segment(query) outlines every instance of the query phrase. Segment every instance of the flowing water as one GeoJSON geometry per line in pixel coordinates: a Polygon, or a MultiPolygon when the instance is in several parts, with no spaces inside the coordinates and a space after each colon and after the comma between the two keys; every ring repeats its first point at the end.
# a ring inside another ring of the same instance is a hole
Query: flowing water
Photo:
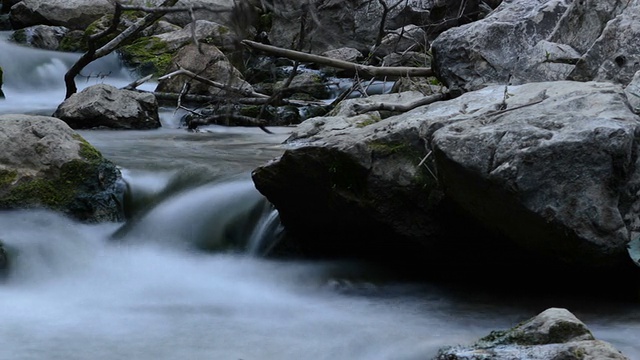
{"type": "MultiPolygon", "coordinates": [[[[0,213],[0,236],[12,257],[11,271],[0,285],[0,359],[150,359],[231,360],[346,359],[350,360],[429,359],[441,346],[469,343],[495,329],[505,329],[550,307],[567,307],[590,327],[596,337],[610,342],[631,359],[640,360],[640,300],[615,301],[599,295],[511,294],[458,285],[403,281],[369,265],[352,262],[284,261],[261,256],[278,237],[277,214],[254,188],[249,175],[252,169],[281,154],[289,128],[273,129],[277,134],[269,136],[257,129],[210,126],[195,134],[179,128],[179,115],[167,108],[162,114],[163,129],[147,131],[83,130],[79,133],[121,167],[131,193],[128,222],[86,225],[47,211],[12,211],[0,213]]],[[[76,55],[21,48],[0,39],[0,65],[5,69],[5,100],[0,100],[0,113],[26,113],[51,114],[64,96],[61,77],[76,55]]],[[[116,57],[110,57],[86,73],[111,75],[78,80],[81,86],[104,82],[119,86],[132,80],[119,65],[116,57]]]]}

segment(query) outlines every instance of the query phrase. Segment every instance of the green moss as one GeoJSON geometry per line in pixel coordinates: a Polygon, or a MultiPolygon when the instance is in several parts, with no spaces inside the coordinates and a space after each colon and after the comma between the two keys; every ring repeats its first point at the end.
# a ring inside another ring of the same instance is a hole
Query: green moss
{"type": "Polygon", "coordinates": [[[86,160],[90,162],[95,163],[103,160],[103,156],[99,151],[83,138],[78,134],[74,134],[73,137],[76,140],[80,142],[80,146],[79,155],[86,160]]]}
{"type": "Polygon", "coordinates": [[[257,31],[260,32],[264,31],[268,33],[271,30],[273,21],[273,17],[272,13],[266,13],[261,15],[258,19],[257,24],[257,31]]]}
{"type": "Polygon", "coordinates": [[[69,52],[83,52],[87,50],[87,45],[84,36],[84,32],[77,30],[67,32],[61,40],[58,46],[58,51],[69,52]]]}
{"type": "Polygon", "coordinates": [[[370,114],[368,119],[362,121],[357,123],[356,125],[358,128],[362,128],[367,126],[378,122],[382,120],[382,119],[379,115],[375,114],[370,114]]]}
{"type": "Polygon", "coordinates": [[[17,172],[15,171],[4,170],[0,170],[0,189],[1,189],[6,185],[12,184],[14,182],[17,177],[17,172]]]}
{"type": "Polygon", "coordinates": [[[122,47],[119,51],[124,61],[130,65],[136,67],[142,75],[154,74],[156,76],[164,75],[171,62],[174,53],[169,50],[167,43],[155,37],[154,36],[141,38],[126,46],[122,47]]]}
{"type": "Polygon", "coordinates": [[[0,198],[0,208],[8,208],[25,207],[42,206],[53,209],[61,209],[73,201],[85,182],[96,173],[98,164],[91,164],[81,160],[72,160],[61,167],[59,174],[53,175],[46,178],[30,179],[21,179],[18,185],[10,189],[8,193],[0,198]]]}
{"type": "Polygon", "coordinates": [[[11,39],[15,42],[21,44],[26,44],[28,39],[27,38],[27,34],[25,29],[19,29],[21,30],[17,30],[11,35],[11,39]]]}
{"type": "Polygon", "coordinates": [[[373,141],[368,144],[369,148],[373,151],[378,155],[386,156],[396,154],[400,154],[415,155],[419,157],[416,150],[407,143],[397,142],[391,142],[373,141]]]}

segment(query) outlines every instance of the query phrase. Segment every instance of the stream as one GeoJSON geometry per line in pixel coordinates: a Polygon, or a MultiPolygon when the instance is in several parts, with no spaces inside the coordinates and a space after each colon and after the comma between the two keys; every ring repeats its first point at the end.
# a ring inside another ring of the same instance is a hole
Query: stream
{"type": "MultiPolygon", "coordinates": [[[[12,271],[0,285],[0,359],[25,360],[119,359],[260,360],[424,360],[433,357],[442,346],[470,343],[494,330],[506,329],[551,307],[566,307],[591,329],[596,338],[610,342],[632,360],[640,360],[640,293],[634,301],[592,293],[512,293],[476,286],[424,282],[397,278],[372,265],[355,262],[286,260],[262,256],[280,232],[277,214],[251,184],[250,171],[283,153],[290,128],[271,128],[272,136],[256,128],[207,126],[197,133],[180,128],[180,112],[163,108],[161,129],[142,131],[84,130],[79,133],[121,168],[136,207],[127,223],[83,224],[49,211],[39,210],[0,212],[0,237],[12,255],[12,271]]],[[[0,100],[0,114],[19,113],[50,115],[64,98],[63,74],[79,55],[25,48],[7,42],[7,33],[0,33],[0,65],[4,70],[4,100],[0,100]]],[[[114,54],[90,66],[77,81],[80,88],[103,82],[120,87],[134,79],[114,54]]],[[[153,82],[141,87],[152,91],[153,82]]]]}

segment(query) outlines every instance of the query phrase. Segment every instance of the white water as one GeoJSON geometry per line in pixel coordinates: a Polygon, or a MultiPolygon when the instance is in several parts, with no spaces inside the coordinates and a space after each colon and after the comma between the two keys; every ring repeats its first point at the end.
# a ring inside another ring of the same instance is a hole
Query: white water
{"type": "MultiPolygon", "coordinates": [[[[469,343],[493,330],[507,328],[552,306],[569,308],[592,329],[596,337],[610,342],[631,359],[640,360],[640,304],[609,302],[593,298],[500,294],[462,287],[400,282],[362,264],[268,260],[235,250],[213,253],[196,250],[200,241],[220,227],[235,226],[231,215],[251,212],[253,201],[260,207],[259,195],[249,184],[248,171],[280,154],[288,129],[275,129],[279,134],[271,137],[256,129],[209,127],[205,133],[188,133],[179,128],[169,109],[163,113],[163,129],[148,131],[81,131],[82,135],[122,168],[137,201],[145,203],[117,242],[110,238],[123,224],[84,225],[45,211],[0,212],[0,236],[12,255],[11,271],[0,287],[0,360],[110,359],[269,360],[318,359],[379,360],[428,359],[442,346],[469,343]],[[178,191],[162,195],[181,176],[191,179],[210,179],[201,186],[186,181],[178,191]]],[[[53,112],[63,95],[62,78],[68,55],[24,49],[0,42],[0,64],[5,70],[7,100],[0,101],[0,112],[53,112]],[[17,69],[33,60],[36,66],[17,69]],[[15,77],[33,73],[38,74],[27,78],[15,77]]],[[[259,221],[246,225],[247,239],[240,239],[238,245],[258,250],[261,230],[275,227],[259,221]]],[[[98,80],[116,84],[129,82],[125,72],[121,77],[98,80]]]]}

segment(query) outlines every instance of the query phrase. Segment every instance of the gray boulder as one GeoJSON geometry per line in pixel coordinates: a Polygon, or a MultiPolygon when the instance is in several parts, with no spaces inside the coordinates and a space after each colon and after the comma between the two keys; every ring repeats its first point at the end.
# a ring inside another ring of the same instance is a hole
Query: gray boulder
{"type": "MultiPolygon", "coordinates": [[[[375,43],[380,30],[384,9],[379,1],[356,0],[340,1],[333,0],[329,1],[317,0],[309,1],[304,7],[295,1],[281,0],[273,0],[263,2],[268,4],[267,9],[272,15],[272,25],[270,29],[269,38],[274,45],[287,48],[296,48],[301,21],[305,16],[305,42],[303,49],[318,53],[342,47],[352,47],[367,54],[375,43]]],[[[473,15],[478,12],[478,1],[469,2],[457,0],[436,1],[428,0],[416,0],[418,1],[401,2],[393,6],[387,1],[386,3],[390,9],[387,15],[384,30],[401,28],[408,25],[415,25],[421,27],[431,36],[430,40],[445,29],[476,19],[473,15]],[[461,8],[463,13],[458,14],[461,8]]]]}
{"type": "Polygon", "coordinates": [[[127,90],[121,90],[106,84],[100,84],[91,86],[71,96],[58,106],[53,116],[59,118],[75,129],[82,129],[104,127],[118,129],[153,129],[161,126],[158,115],[158,105],[154,95],[127,90]]]}
{"type": "Polygon", "coordinates": [[[433,42],[434,68],[438,76],[448,87],[460,87],[467,90],[474,90],[489,84],[519,84],[531,82],[565,80],[588,81],[611,81],[627,85],[636,71],[640,70],[640,47],[635,39],[640,35],[639,17],[640,3],[620,0],[588,1],[546,0],[528,0],[524,1],[505,1],[492,13],[480,21],[446,31],[433,42]]]}
{"type": "Polygon", "coordinates": [[[516,64],[526,58],[536,44],[553,33],[556,25],[567,9],[571,1],[565,0],[533,0],[515,1],[504,1],[497,9],[482,20],[462,26],[450,29],[439,35],[432,44],[434,60],[433,64],[439,78],[449,87],[459,87],[469,90],[477,89],[488,84],[505,84],[523,68],[516,64]]]}
{"type": "Polygon", "coordinates": [[[584,323],[579,320],[568,310],[560,308],[550,308],[536,316],[506,331],[494,331],[471,346],[459,346],[441,349],[434,360],[505,360],[518,359],[541,360],[557,359],[568,360],[598,360],[602,359],[617,360],[629,360],[621,352],[617,350],[609,343],[595,339],[584,323]]]}
{"type": "MultiPolygon", "coordinates": [[[[640,230],[640,221],[635,190],[640,184],[636,137],[640,130],[640,118],[631,111],[622,88],[614,84],[570,82],[529,83],[511,87],[495,86],[467,93],[456,99],[436,103],[383,119],[376,112],[354,115],[354,109],[335,112],[333,117],[306,120],[288,141],[292,147],[279,158],[255,170],[252,175],[257,188],[278,208],[284,225],[295,236],[301,235],[310,248],[361,246],[370,242],[390,249],[404,241],[421,246],[424,253],[447,244],[447,236],[458,230],[464,218],[451,217],[445,210],[452,209],[471,218],[468,228],[488,229],[490,238],[504,237],[507,243],[543,258],[578,267],[615,267],[630,264],[626,247],[632,235],[640,230]]],[[[463,237],[456,239],[458,253],[472,241],[463,237]]]]}
{"type": "Polygon", "coordinates": [[[113,13],[115,6],[108,0],[23,0],[11,7],[10,20],[15,30],[34,25],[45,25],[62,26],[76,30],[83,30],[93,22],[107,13],[113,13]]]}
{"type": "Polygon", "coordinates": [[[93,147],[61,120],[52,117],[21,115],[1,115],[0,123],[0,208],[5,209],[32,208],[46,208],[61,212],[80,220],[89,222],[112,221],[121,221],[123,217],[122,200],[124,193],[124,185],[120,172],[115,165],[106,159],[93,147]]]}

